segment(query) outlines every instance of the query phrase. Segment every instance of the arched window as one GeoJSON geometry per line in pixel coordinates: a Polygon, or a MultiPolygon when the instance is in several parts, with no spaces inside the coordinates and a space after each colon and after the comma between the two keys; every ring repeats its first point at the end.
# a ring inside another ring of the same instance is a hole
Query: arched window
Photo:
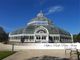
{"type": "Polygon", "coordinates": [[[41,30],[41,29],[36,32],[37,33],[48,33],[44,30],[41,30]]]}
{"type": "Polygon", "coordinates": [[[45,27],[41,26],[39,27],[37,29],[36,28],[34,33],[36,34],[36,33],[40,34],[38,33],[42,34],[40,33],[48,34],[49,33],[47,29],[45,27]]]}

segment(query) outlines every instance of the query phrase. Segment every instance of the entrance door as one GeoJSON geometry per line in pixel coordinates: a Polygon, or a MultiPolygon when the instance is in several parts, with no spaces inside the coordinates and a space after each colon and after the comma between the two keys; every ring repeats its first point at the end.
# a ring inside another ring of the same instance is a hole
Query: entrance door
{"type": "Polygon", "coordinates": [[[46,34],[45,36],[41,35],[37,35],[36,38],[35,42],[39,43],[43,43],[47,42],[46,39],[46,34]]]}
{"type": "Polygon", "coordinates": [[[39,42],[44,43],[48,42],[48,34],[49,34],[47,29],[45,27],[41,26],[37,28],[34,33],[35,35],[35,42],[39,42]]]}
{"type": "Polygon", "coordinates": [[[49,43],[53,43],[54,42],[52,37],[50,35],[49,37],[49,43]]]}
{"type": "Polygon", "coordinates": [[[21,43],[24,43],[25,39],[24,37],[21,37],[21,43]]]}

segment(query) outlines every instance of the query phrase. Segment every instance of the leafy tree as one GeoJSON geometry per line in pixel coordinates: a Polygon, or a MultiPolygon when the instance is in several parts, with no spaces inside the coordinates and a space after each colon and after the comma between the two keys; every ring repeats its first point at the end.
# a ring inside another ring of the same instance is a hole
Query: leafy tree
{"type": "Polygon", "coordinates": [[[73,36],[74,42],[80,42],[80,33],[78,34],[74,34],[73,36]]]}
{"type": "Polygon", "coordinates": [[[80,33],[79,33],[76,38],[78,41],[79,43],[80,41],[80,33]]]}
{"type": "Polygon", "coordinates": [[[0,28],[0,42],[2,42],[7,43],[8,41],[8,35],[1,26],[0,28]]]}
{"type": "Polygon", "coordinates": [[[74,34],[73,37],[74,42],[77,42],[76,36],[77,38],[77,34],[74,34]]]}

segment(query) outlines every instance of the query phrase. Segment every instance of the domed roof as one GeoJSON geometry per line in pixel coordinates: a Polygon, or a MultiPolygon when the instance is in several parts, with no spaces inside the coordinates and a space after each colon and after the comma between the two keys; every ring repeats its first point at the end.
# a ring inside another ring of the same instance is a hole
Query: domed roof
{"type": "Polygon", "coordinates": [[[11,35],[20,34],[25,34],[23,33],[28,34],[34,34],[36,28],[40,27],[41,26],[45,27],[48,31],[50,35],[51,34],[57,34],[70,35],[70,33],[65,31],[66,30],[60,29],[62,28],[57,27],[54,25],[52,23],[48,18],[44,17],[44,14],[42,12],[42,11],[39,13],[38,13],[37,17],[30,20],[32,21],[28,23],[27,26],[22,28],[10,33],[11,35]],[[45,22],[45,23],[49,25],[44,25],[46,24],[43,25],[44,24],[40,25],[42,24],[39,25],[40,22],[43,22],[41,23],[45,22]],[[38,25],[34,25],[37,23],[38,25]],[[47,22],[48,23],[46,23],[46,22],[47,22]]]}
{"type": "Polygon", "coordinates": [[[52,21],[46,17],[44,15],[41,10],[37,15],[38,16],[32,19],[31,20],[28,24],[28,25],[38,23],[43,22],[47,22],[47,24],[52,24],[52,21]]]}
{"type": "Polygon", "coordinates": [[[44,15],[41,10],[40,13],[37,14],[37,17],[44,17],[44,15]]]}
{"type": "MultiPolygon", "coordinates": [[[[35,25],[37,26],[30,25],[29,26],[19,29],[11,33],[11,35],[20,34],[24,34],[22,33],[29,34],[34,34],[36,28],[41,27],[39,26],[35,25]]],[[[42,26],[44,27],[48,30],[49,34],[61,34],[66,35],[70,35],[70,33],[62,29],[55,26],[54,27],[50,25],[46,25],[48,26],[42,26]]]]}

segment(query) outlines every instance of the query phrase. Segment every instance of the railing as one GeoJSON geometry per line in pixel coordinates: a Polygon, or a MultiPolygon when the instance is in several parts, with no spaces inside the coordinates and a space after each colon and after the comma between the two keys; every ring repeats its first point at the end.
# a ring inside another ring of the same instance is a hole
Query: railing
{"type": "Polygon", "coordinates": [[[78,49],[66,49],[65,52],[65,56],[67,53],[67,51],[71,51],[69,52],[70,60],[76,60],[74,59],[75,57],[72,55],[76,55],[76,59],[77,60],[80,60],[80,51],[79,53],[78,49]]]}

